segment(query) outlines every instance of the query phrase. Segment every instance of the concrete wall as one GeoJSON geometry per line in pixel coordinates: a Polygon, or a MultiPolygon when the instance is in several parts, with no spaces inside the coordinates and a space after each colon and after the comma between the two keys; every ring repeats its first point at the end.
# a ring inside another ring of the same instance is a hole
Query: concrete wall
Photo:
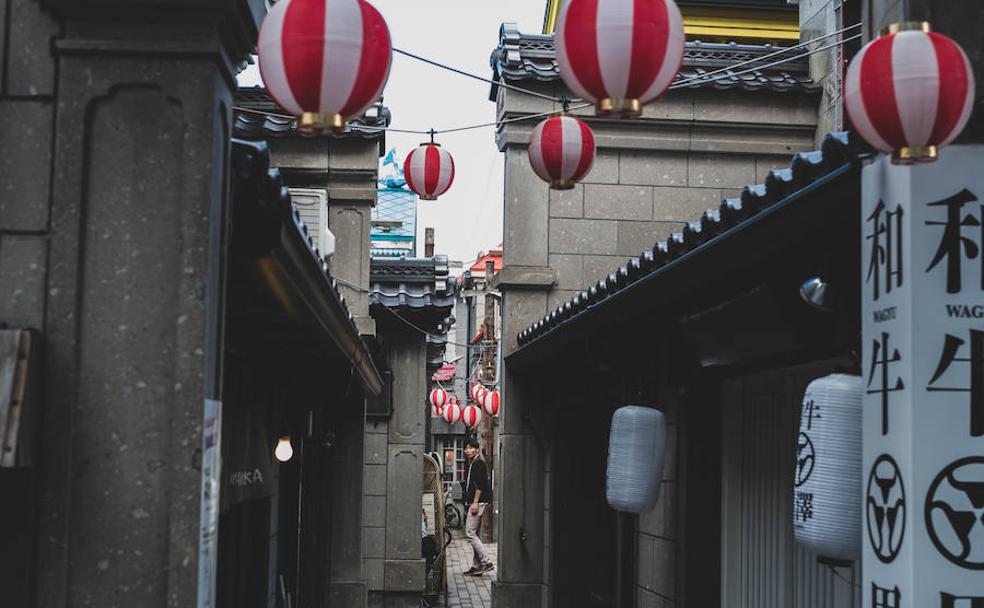
{"type": "MultiPolygon", "coordinates": [[[[810,76],[822,86],[823,93],[818,113],[817,144],[827,132],[843,130],[845,126],[842,119],[842,83],[839,68],[844,56],[841,46],[810,56],[810,76]]],[[[842,0],[800,0],[800,19],[801,41],[806,42],[827,34],[832,33],[842,28],[842,0]]],[[[811,49],[832,44],[840,37],[831,37],[816,43],[811,49]]],[[[861,28],[845,33],[844,37],[861,33],[861,28]]]]}
{"type": "Polygon", "coordinates": [[[134,2],[99,3],[25,0],[0,1],[0,138],[5,144],[0,156],[0,325],[40,329],[46,354],[39,482],[37,581],[18,581],[36,586],[36,606],[124,605],[136,608],[195,605],[198,579],[202,433],[206,399],[220,399],[221,289],[208,269],[221,260],[234,80],[231,62],[248,52],[262,2],[217,1],[204,11],[183,2],[162,1],[152,23],[134,2]]]}
{"type": "MultiPolygon", "coordinates": [[[[792,153],[813,149],[817,122],[817,96],[763,92],[702,90],[672,92],[646,109],[641,121],[588,120],[595,132],[598,151],[593,169],[573,191],[551,191],[530,169],[526,146],[535,121],[508,123],[498,134],[498,144],[505,155],[504,268],[499,278],[503,299],[503,353],[515,351],[517,333],[627,260],[720,203],[723,198],[737,196],[743,186],[762,182],[770,168],[787,167],[792,153]]],[[[530,608],[548,605],[550,525],[548,451],[528,424],[537,403],[535,389],[506,369],[503,374],[503,407],[500,447],[499,577],[492,590],[497,608],[530,608]]],[[[637,578],[639,606],[671,606],[677,600],[675,526],[675,479],[669,477],[657,511],[639,520],[637,578]]],[[[556,109],[553,103],[502,89],[498,100],[500,117],[513,117],[556,109]]],[[[565,93],[555,83],[524,84],[554,95],[565,93]]],[[[590,108],[577,113],[591,118],[590,108]]]]}

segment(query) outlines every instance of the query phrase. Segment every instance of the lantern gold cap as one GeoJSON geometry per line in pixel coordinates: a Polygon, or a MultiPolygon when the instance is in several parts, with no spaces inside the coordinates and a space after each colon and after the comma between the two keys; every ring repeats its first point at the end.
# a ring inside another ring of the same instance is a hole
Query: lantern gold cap
{"type": "Polygon", "coordinates": [[[435,201],[439,199],[435,196],[431,196],[419,195],[420,200],[431,201],[435,201]]]}
{"type": "Polygon", "coordinates": [[[441,144],[434,142],[423,142],[419,145],[422,146],[428,146],[441,147],[441,144]]]}
{"type": "Polygon", "coordinates": [[[938,158],[938,150],[937,146],[920,146],[918,147],[903,147],[897,150],[893,153],[892,160],[892,164],[905,165],[933,162],[938,158]]]}
{"type": "Polygon", "coordinates": [[[300,117],[298,124],[298,128],[301,132],[318,134],[330,131],[340,131],[344,129],[346,125],[345,118],[339,114],[330,114],[310,112],[304,112],[300,117]]]}
{"type": "Polygon", "coordinates": [[[907,22],[901,22],[893,23],[885,27],[880,31],[880,35],[883,36],[890,35],[905,31],[920,31],[926,33],[931,32],[931,26],[929,22],[921,21],[909,21],[907,22]]]}
{"type": "Polygon", "coordinates": [[[577,182],[567,179],[559,179],[550,181],[550,188],[556,190],[570,190],[574,188],[577,182]]]}
{"type": "Polygon", "coordinates": [[[596,105],[596,115],[601,116],[636,117],[641,116],[642,110],[642,104],[640,99],[630,98],[624,99],[606,98],[600,100],[596,105]]]}

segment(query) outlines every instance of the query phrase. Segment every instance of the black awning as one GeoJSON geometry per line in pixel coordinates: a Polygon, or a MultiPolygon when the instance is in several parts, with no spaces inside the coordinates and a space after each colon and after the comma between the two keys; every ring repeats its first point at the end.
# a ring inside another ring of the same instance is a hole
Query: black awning
{"type": "Polygon", "coordinates": [[[382,388],[381,377],[328,268],[308,235],[303,222],[293,208],[288,190],[284,187],[278,170],[271,167],[267,145],[263,142],[233,140],[232,168],[233,172],[233,197],[229,295],[235,303],[230,309],[230,324],[244,329],[235,334],[256,346],[323,356],[329,359],[342,359],[351,364],[368,394],[378,395],[382,388]]]}
{"type": "Polygon", "coordinates": [[[686,223],[665,242],[660,242],[519,333],[520,348],[505,357],[508,365],[538,366],[547,354],[582,352],[569,346],[604,328],[612,341],[620,329],[656,318],[660,312],[674,306],[678,312],[687,312],[689,299],[698,291],[709,292],[720,281],[722,298],[727,296],[724,285],[733,291],[752,287],[755,273],[764,274],[765,267],[777,262],[776,254],[803,244],[809,235],[816,249],[847,246],[856,249],[858,234],[851,228],[857,225],[860,194],[860,160],[868,152],[844,133],[827,135],[822,150],[794,155],[790,168],[771,171],[764,184],[746,187],[739,198],[724,200],[719,208],[706,211],[699,220],[686,223]]]}

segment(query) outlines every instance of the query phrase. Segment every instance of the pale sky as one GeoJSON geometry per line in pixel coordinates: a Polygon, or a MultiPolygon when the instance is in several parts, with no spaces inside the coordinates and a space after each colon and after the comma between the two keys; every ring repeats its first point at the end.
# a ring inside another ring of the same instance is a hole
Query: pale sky
{"type": "MultiPolygon", "coordinates": [[[[488,58],[498,43],[499,25],[503,22],[516,22],[522,32],[537,33],[541,31],[546,0],[370,0],[387,21],[395,47],[488,78],[492,76],[488,58]]],[[[456,172],[454,184],[438,201],[418,201],[418,254],[423,255],[423,232],[425,227],[435,227],[436,252],[446,254],[453,260],[472,261],[478,252],[497,246],[502,241],[503,159],[494,142],[494,129],[490,127],[438,136],[437,141],[454,157],[456,172]]],[[[393,114],[392,128],[420,130],[450,128],[495,121],[495,103],[488,101],[489,85],[395,54],[383,100],[393,114]]],[[[428,137],[419,135],[386,133],[386,149],[396,147],[399,160],[428,137]]],[[[241,78],[243,85],[256,84],[259,72],[252,66],[241,78]]]]}

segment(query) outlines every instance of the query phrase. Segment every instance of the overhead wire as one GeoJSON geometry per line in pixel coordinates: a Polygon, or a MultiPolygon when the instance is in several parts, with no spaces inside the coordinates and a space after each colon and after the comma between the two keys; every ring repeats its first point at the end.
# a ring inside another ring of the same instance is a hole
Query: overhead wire
{"type": "MultiPolygon", "coordinates": [[[[734,68],[759,62],[765,59],[787,54],[792,50],[803,48],[823,40],[861,26],[860,23],[791,47],[784,47],[772,53],[740,62],[717,70],[674,81],[669,88],[676,89],[708,84],[789,63],[839,46],[860,38],[863,34],[856,34],[833,43],[775,61],[734,72],[734,68]]],[[[425,135],[454,133],[483,128],[496,127],[511,123],[551,116],[592,106],[589,101],[571,107],[477,124],[438,130],[401,129],[392,127],[380,127],[365,125],[358,125],[359,130],[425,135]]],[[[504,86],[509,83],[492,81],[401,50],[400,53],[442,68],[482,81],[504,86]]],[[[235,110],[293,120],[294,116],[237,106],[235,110]]],[[[506,87],[562,103],[565,99],[552,97],[510,85],[506,87]]]]}
{"type": "Polygon", "coordinates": [[[836,42],[807,52],[774,62],[734,72],[729,72],[721,76],[706,80],[696,79],[696,81],[690,80],[671,85],[669,89],[683,88],[707,84],[728,78],[732,78],[738,76],[777,66],[792,61],[804,58],[823,51],[831,49],[862,37],[862,34],[857,34],[836,42]]]}
{"type": "MultiPolygon", "coordinates": [[[[788,47],[778,47],[776,51],[760,56],[752,58],[714,70],[690,77],[680,78],[671,83],[670,89],[675,85],[680,85],[686,82],[703,79],[709,76],[730,71],[754,63],[762,61],[786,54],[797,49],[804,48],[821,41],[841,34],[845,32],[862,26],[864,23],[857,23],[828,34],[823,35],[802,43],[788,47]]],[[[760,66],[755,69],[762,69],[766,66],[760,66]]]]}
{"type": "Polygon", "coordinates": [[[561,98],[521,87],[500,81],[485,78],[439,62],[434,60],[423,57],[398,48],[393,48],[393,52],[449,71],[464,76],[480,81],[533,96],[542,98],[557,102],[562,102],[561,98]]]}

